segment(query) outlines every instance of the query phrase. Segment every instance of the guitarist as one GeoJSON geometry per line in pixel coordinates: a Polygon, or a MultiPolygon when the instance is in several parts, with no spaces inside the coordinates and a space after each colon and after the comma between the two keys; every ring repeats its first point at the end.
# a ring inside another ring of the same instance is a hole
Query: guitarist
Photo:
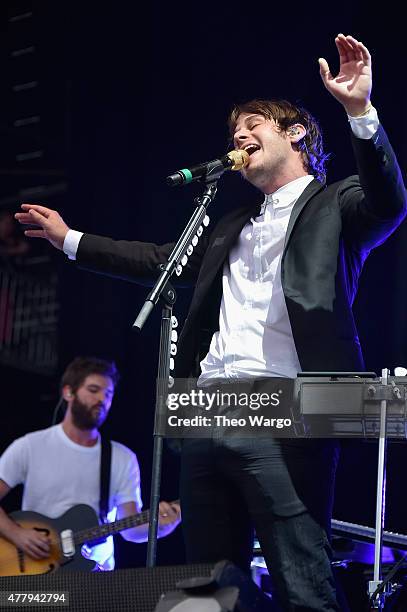
{"type": "MultiPolygon", "coordinates": [[[[32,432],[16,440],[8,447],[0,458],[0,501],[13,486],[24,484],[22,508],[56,518],[76,504],[88,504],[99,516],[101,443],[99,429],[104,422],[109,412],[118,378],[115,364],[98,358],[77,357],[67,367],[61,380],[62,396],[68,406],[62,423],[43,430],[32,432]]],[[[136,455],[128,448],[117,442],[112,442],[109,498],[107,519],[111,521],[133,515],[141,511],[140,472],[136,455]]],[[[50,544],[46,536],[36,530],[20,527],[0,508],[0,534],[34,559],[46,558],[49,554],[50,544]]],[[[114,570],[114,557],[113,538],[109,537],[105,542],[91,548],[85,546],[82,554],[95,561],[102,570],[114,570]]],[[[162,501],[159,510],[159,537],[167,535],[173,531],[180,522],[180,506],[162,501]]],[[[121,535],[127,540],[135,542],[146,542],[148,534],[148,525],[144,524],[124,531],[121,535]]]]}

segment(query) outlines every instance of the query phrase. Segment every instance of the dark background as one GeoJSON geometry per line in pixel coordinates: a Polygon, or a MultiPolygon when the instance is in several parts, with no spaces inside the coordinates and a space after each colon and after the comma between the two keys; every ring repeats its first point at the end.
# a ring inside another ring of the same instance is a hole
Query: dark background
{"type": "MultiPolygon", "coordinates": [[[[28,189],[38,186],[36,201],[59,210],[71,228],[120,238],[164,242],[177,236],[189,216],[197,186],[170,191],[163,178],[175,169],[223,154],[227,144],[226,117],[233,103],[256,97],[285,97],[306,107],[319,118],[331,158],[328,167],[328,181],[335,181],[355,172],[346,114],[321,83],[317,59],[325,56],[335,74],[338,65],[334,37],[339,31],[362,40],[372,52],[374,83],[372,99],[404,169],[406,165],[405,78],[401,23],[390,2],[374,10],[370,3],[332,4],[321,2],[282,5],[268,2],[251,4],[156,2],[146,5],[129,2],[81,3],[43,1],[39,2],[3,2],[0,9],[1,44],[0,114],[1,143],[0,205],[14,212],[28,189]],[[20,132],[13,127],[16,118],[27,112],[24,103],[41,116],[40,124],[20,132]],[[13,84],[38,79],[35,95],[17,96],[13,84]],[[18,162],[18,151],[42,149],[42,158],[18,162]],[[34,46],[33,52],[15,56],[12,50],[34,46]]],[[[45,244],[36,243],[31,249],[48,253],[59,275],[58,363],[52,371],[40,374],[5,364],[1,366],[0,452],[17,436],[49,425],[58,396],[58,378],[68,362],[77,354],[92,354],[116,360],[122,377],[104,433],[136,450],[141,465],[143,500],[148,508],[152,443],[152,425],[160,308],[151,317],[140,336],[132,334],[131,325],[147,293],[145,288],[81,271],[45,244]]],[[[370,256],[363,275],[355,308],[368,369],[377,371],[407,364],[407,285],[405,272],[407,225],[370,256]]],[[[374,525],[377,444],[360,441],[345,443],[338,478],[334,518],[374,525]]],[[[387,510],[387,528],[407,534],[404,499],[406,450],[404,443],[391,443],[389,450],[387,510]]],[[[223,177],[211,214],[214,219],[256,195],[236,174],[223,177]]],[[[178,495],[178,458],[167,450],[163,462],[162,499],[175,499],[178,495]]],[[[183,562],[181,530],[159,543],[159,558],[162,563],[183,562]]],[[[118,566],[144,565],[145,545],[131,545],[118,538],[118,566]]],[[[191,294],[180,290],[175,312],[182,322],[191,294]]],[[[10,495],[5,505],[10,510],[18,505],[18,495],[10,495]]]]}

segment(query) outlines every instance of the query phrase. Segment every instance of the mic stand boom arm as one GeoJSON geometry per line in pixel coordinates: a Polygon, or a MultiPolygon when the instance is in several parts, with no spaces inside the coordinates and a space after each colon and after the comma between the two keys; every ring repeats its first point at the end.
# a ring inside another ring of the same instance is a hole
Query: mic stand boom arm
{"type": "Polygon", "coordinates": [[[174,272],[181,263],[191,243],[194,236],[203,223],[205,225],[206,210],[216,195],[217,187],[216,181],[207,184],[203,195],[194,200],[198,205],[170,255],[166,264],[161,264],[162,271],[154,287],[148,296],[133,325],[133,329],[140,331],[155,305],[161,296],[166,284],[169,280],[174,272]]]}
{"type": "Polygon", "coordinates": [[[150,499],[150,518],[148,535],[147,558],[146,567],[154,567],[156,560],[158,520],[162,458],[163,450],[163,435],[161,425],[165,411],[167,400],[171,361],[171,335],[175,317],[172,316],[172,308],[176,298],[176,293],[169,280],[175,271],[179,276],[193,248],[193,239],[199,237],[203,230],[202,225],[209,224],[209,219],[206,215],[206,210],[215,197],[217,190],[217,180],[224,171],[224,167],[216,168],[214,173],[206,177],[206,186],[202,196],[195,198],[197,206],[181,236],[177,242],[166,263],[159,266],[161,273],[155,285],[149,294],[133,325],[133,329],[140,331],[160,297],[164,304],[162,311],[161,323],[155,415],[152,472],[150,499]]]}

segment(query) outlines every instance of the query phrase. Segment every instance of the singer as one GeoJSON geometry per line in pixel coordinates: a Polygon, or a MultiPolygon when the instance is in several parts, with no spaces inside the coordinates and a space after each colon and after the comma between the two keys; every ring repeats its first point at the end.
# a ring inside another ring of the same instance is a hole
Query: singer
{"type": "MultiPolygon", "coordinates": [[[[235,107],[228,121],[235,149],[245,150],[251,157],[241,172],[263,195],[261,205],[236,210],[221,220],[206,240],[201,241],[188,263],[183,278],[199,279],[179,343],[177,363],[178,378],[198,374],[203,385],[220,378],[295,377],[300,370],[362,371],[365,366],[351,308],[364,262],[369,253],[395,231],[407,213],[406,194],[397,161],[371,102],[371,59],[368,49],[352,36],[338,35],[335,40],[340,62],[339,73],[333,77],[325,59],[319,59],[321,80],[328,91],[344,107],[344,126],[348,121],[358,174],[330,185],[325,185],[325,157],[319,125],[309,112],[284,100],[256,100],[235,107]]],[[[181,498],[186,549],[188,562],[205,562],[228,558],[244,569],[249,567],[254,526],[284,610],[339,611],[339,607],[330,564],[329,529],[338,448],[333,441],[224,438],[217,432],[212,439],[182,441],[181,498]]],[[[38,224],[39,229],[26,231],[27,236],[46,238],[84,268],[130,278],[155,274],[158,264],[164,262],[172,247],[113,240],[70,230],[57,212],[38,205],[24,204],[16,217],[22,223],[38,224]]]]}

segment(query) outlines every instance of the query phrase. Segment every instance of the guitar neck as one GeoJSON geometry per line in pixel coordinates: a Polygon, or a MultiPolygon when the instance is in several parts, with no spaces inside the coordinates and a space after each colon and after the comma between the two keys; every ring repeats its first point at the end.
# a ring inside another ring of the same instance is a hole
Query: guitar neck
{"type": "MultiPolygon", "coordinates": [[[[140,513],[126,517],[110,523],[106,523],[102,525],[98,525],[89,529],[79,531],[74,534],[74,539],[75,545],[79,545],[88,542],[109,536],[130,528],[142,525],[148,523],[150,519],[150,510],[145,510],[140,513]]],[[[178,504],[179,500],[169,503],[171,504],[175,503],[178,504]]]]}

